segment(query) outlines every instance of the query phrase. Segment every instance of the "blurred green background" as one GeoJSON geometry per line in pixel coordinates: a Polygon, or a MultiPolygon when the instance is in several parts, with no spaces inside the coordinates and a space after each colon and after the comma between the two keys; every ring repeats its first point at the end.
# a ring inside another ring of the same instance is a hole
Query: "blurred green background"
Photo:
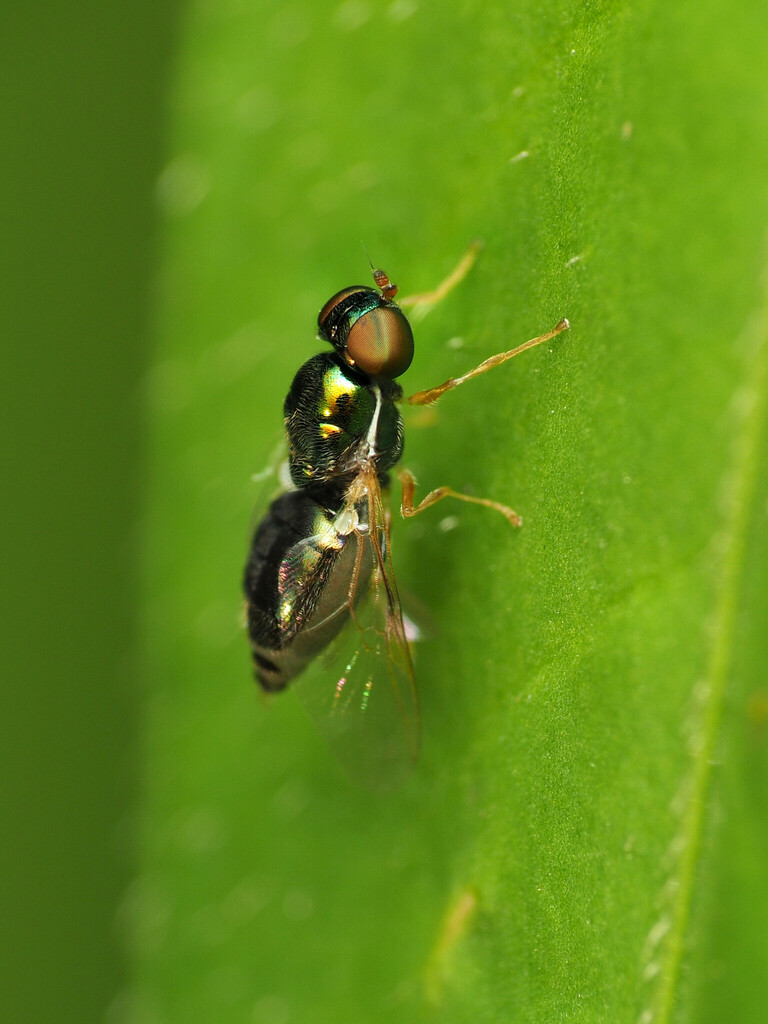
{"type": "Polygon", "coordinates": [[[319,1021],[763,1021],[768,992],[767,505],[768,318],[765,273],[768,214],[768,11],[709,2],[540,5],[201,0],[194,4],[48,5],[14,13],[2,39],[3,201],[3,666],[2,1019],[132,1024],[319,1021]],[[436,634],[415,651],[424,715],[424,753],[411,781],[385,799],[363,792],[342,772],[289,693],[266,705],[253,686],[239,623],[239,578],[261,471],[279,439],[281,403],[293,373],[314,351],[315,311],[334,290],[368,276],[359,240],[407,293],[434,286],[476,236],[486,245],[472,276],[417,328],[417,353],[405,390],[429,386],[570,317],[571,333],[445,398],[432,425],[410,424],[405,461],[426,488],[444,483],[513,504],[526,519],[519,534],[475,508],[440,509],[394,530],[399,581],[434,618],[436,634]]]}
{"type": "Polygon", "coordinates": [[[138,534],[147,434],[139,387],[153,354],[149,338],[152,284],[156,271],[156,218],[154,192],[167,126],[166,99],[177,10],[175,4],[145,0],[107,4],[76,0],[66,4],[7,5],[0,40],[2,246],[0,250],[0,309],[2,317],[2,589],[2,782],[0,1015],[4,1021],[98,1021],[126,982],[124,941],[115,928],[115,913],[135,868],[131,836],[139,792],[138,733],[143,695],[137,683],[138,534]]]}

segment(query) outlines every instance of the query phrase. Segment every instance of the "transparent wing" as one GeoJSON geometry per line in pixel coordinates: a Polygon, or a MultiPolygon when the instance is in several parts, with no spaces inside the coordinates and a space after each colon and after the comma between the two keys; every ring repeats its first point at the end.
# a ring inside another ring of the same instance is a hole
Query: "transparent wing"
{"type": "Polygon", "coordinates": [[[248,534],[249,542],[270,505],[277,496],[293,486],[291,482],[288,467],[288,448],[284,435],[275,435],[267,460],[262,468],[252,474],[248,483],[248,492],[251,499],[251,514],[249,519],[248,534]]]}
{"type": "Polygon", "coordinates": [[[409,773],[418,757],[420,742],[420,715],[412,662],[391,561],[388,522],[375,474],[367,482],[368,525],[349,537],[350,555],[345,568],[342,558],[335,565],[348,578],[347,589],[337,611],[348,619],[345,627],[314,668],[297,680],[295,687],[305,707],[352,778],[365,787],[381,791],[398,787],[409,773]],[[349,571],[353,551],[355,569],[349,571]]]}

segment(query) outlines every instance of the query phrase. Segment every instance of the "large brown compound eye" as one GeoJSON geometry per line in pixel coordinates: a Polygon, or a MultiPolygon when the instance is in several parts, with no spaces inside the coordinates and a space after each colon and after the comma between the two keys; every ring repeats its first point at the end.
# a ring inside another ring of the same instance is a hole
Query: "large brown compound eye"
{"type": "Polygon", "coordinates": [[[386,305],[367,312],[356,320],[349,333],[346,343],[346,353],[349,359],[369,376],[393,379],[405,372],[411,364],[414,353],[414,340],[409,322],[400,309],[393,305],[386,305]]]}

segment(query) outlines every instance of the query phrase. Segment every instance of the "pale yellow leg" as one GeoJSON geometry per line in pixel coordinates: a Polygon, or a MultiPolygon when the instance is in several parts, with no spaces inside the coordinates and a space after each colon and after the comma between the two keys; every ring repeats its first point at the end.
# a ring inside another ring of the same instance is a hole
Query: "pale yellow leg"
{"type": "Polygon", "coordinates": [[[482,242],[476,240],[470,246],[457,265],[445,279],[432,291],[404,297],[397,300],[398,306],[406,308],[415,308],[417,315],[425,315],[438,302],[451,292],[467,275],[473,266],[482,247],[482,242]]]}
{"type": "Polygon", "coordinates": [[[414,506],[415,486],[415,478],[408,470],[404,470],[399,474],[402,488],[401,511],[402,516],[406,518],[415,516],[446,497],[452,497],[459,500],[493,509],[501,513],[513,526],[518,527],[522,524],[522,519],[514,510],[500,503],[490,500],[467,495],[456,491],[449,487],[440,487],[430,492],[418,505],[414,506]]]}
{"type": "Polygon", "coordinates": [[[457,387],[469,379],[478,376],[516,356],[526,350],[550,340],[570,327],[569,321],[564,318],[550,331],[526,342],[509,351],[500,353],[490,357],[461,377],[449,379],[442,384],[432,388],[418,392],[406,399],[409,404],[416,405],[428,405],[438,400],[444,393],[457,387]]]}

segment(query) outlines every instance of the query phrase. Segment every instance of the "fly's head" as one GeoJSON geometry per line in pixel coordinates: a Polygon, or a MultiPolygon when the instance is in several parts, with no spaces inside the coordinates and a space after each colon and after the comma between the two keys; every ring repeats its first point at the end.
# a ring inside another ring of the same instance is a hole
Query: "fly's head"
{"type": "Polygon", "coordinates": [[[375,270],[374,279],[378,287],[353,286],[340,290],[326,302],[318,316],[319,337],[330,343],[349,366],[355,367],[371,378],[393,380],[405,372],[413,361],[414,343],[411,327],[403,312],[393,301],[398,289],[383,271],[375,270]]]}

